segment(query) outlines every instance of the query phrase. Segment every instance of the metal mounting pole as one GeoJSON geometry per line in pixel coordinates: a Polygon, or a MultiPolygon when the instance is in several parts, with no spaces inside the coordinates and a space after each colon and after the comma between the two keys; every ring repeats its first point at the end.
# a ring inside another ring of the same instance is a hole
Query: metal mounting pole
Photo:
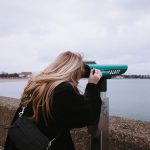
{"type": "Polygon", "coordinates": [[[102,79],[100,83],[98,83],[100,92],[100,96],[102,100],[102,105],[101,109],[100,118],[98,125],[94,126],[90,126],[89,125],[88,130],[91,135],[91,145],[89,149],[90,150],[109,150],[109,128],[108,130],[109,124],[109,99],[106,95],[107,87],[107,81],[106,79],[102,79]]]}

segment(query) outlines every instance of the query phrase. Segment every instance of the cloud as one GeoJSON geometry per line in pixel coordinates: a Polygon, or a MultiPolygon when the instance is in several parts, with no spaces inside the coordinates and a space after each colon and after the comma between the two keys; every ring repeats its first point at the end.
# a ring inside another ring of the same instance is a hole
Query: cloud
{"type": "Polygon", "coordinates": [[[128,0],[124,1],[116,0],[76,0],[52,1],[30,0],[22,1],[16,0],[12,1],[0,1],[0,49],[1,53],[0,58],[0,71],[16,72],[28,70],[38,71],[48,65],[60,53],[66,50],[72,50],[84,53],[84,59],[89,60],[95,60],[99,63],[107,64],[108,63],[127,64],[133,68],[129,70],[129,73],[135,73],[139,65],[144,67],[140,70],[138,70],[141,73],[147,73],[147,69],[149,66],[150,61],[148,57],[150,53],[149,51],[150,47],[149,38],[150,40],[150,5],[148,0],[134,0],[130,1],[128,0]]]}

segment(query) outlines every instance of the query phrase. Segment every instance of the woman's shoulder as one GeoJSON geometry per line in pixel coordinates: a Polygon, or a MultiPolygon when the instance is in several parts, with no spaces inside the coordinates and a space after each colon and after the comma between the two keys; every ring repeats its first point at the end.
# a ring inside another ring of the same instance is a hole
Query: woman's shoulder
{"type": "Polygon", "coordinates": [[[72,83],[67,82],[63,82],[61,83],[55,87],[54,93],[56,93],[54,94],[59,93],[65,91],[69,91],[67,92],[72,91],[74,90],[74,89],[72,85],[70,84],[72,83]]]}

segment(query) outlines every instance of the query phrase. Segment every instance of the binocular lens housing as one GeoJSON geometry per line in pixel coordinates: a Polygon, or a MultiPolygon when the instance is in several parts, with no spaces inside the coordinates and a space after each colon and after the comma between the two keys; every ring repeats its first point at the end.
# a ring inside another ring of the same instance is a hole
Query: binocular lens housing
{"type": "Polygon", "coordinates": [[[128,66],[126,65],[105,65],[89,64],[85,64],[84,67],[85,71],[82,76],[82,78],[88,78],[90,74],[91,69],[95,69],[93,68],[100,70],[102,73],[102,77],[107,78],[111,78],[113,76],[120,75],[126,72],[128,68],[128,66]]]}

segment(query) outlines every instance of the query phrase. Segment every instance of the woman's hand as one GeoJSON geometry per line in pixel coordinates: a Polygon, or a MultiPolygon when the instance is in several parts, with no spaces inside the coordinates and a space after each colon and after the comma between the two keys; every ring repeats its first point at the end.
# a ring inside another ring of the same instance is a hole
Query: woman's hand
{"type": "Polygon", "coordinates": [[[88,78],[88,83],[92,83],[97,84],[100,79],[101,79],[102,75],[101,71],[96,69],[92,69],[90,73],[89,80],[88,78]]]}

